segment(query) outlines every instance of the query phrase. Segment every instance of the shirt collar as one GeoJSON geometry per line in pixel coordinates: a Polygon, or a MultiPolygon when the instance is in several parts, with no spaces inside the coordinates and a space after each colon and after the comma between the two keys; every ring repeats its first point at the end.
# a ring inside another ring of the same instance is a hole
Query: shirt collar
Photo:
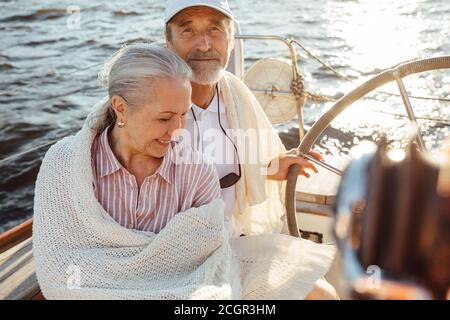
{"type": "MultiPolygon", "coordinates": [[[[199,116],[203,113],[208,112],[217,114],[218,109],[217,106],[217,99],[221,99],[217,96],[216,92],[211,102],[208,107],[209,108],[204,109],[197,106],[198,105],[193,104],[192,107],[196,115],[200,115],[199,116]]],[[[224,103],[220,103],[219,108],[221,114],[225,114],[225,108],[224,103]]],[[[222,93],[219,84],[217,84],[219,92],[220,97],[222,93]]],[[[189,114],[188,112],[189,117],[193,117],[192,116],[189,111],[189,114]]]]}
{"type": "MultiPolygon", "coordinates": [[[[108,139],[108,132],[111,127],[105,130],[104,130],[99,139],[100,143],[100,147],[105,155],[106,165],[100,168],[100,175],[102,178],[108,175],[110,175],[122,169],[126,170],[117,159],[112,150],[109,144],[108,139]]],[[[172,142],[168,149],[168,151],[164,157],[162,162],[160,166],[155,173],[159,175],[170,184],[173,183],[172,156],[173,152],[172,150],[174,141],[172,142]]]]}
{"type": "Polygon", "coordinates": [[[100,175],[102,178],[106,176],[114,173],[122,168],[122,166],[115,156],[110,147],[108,140],[108,133],[111,127],[109,128],[108,128],[102,132],[99,139],[100,145],[101,150],[105,157],[106,164],[105,166],[101,166],[100,171],[100,175]]]}
{"type": "Polygon", "coordinates": [[[167,182],[171,184],[173,183],[173,175],[174,177],[172,158],[173,154],[173,150],[175,142],[171,142],[171,143],[165,156],[164,157],[162,162],[160,166],[154,174],[158,174],[167,182]]]}

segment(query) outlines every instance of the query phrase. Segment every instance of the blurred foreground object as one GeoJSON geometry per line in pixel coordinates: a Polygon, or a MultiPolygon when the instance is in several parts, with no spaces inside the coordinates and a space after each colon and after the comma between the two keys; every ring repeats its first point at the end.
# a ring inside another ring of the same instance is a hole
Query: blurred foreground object
{"type": "Polygon", "coordinates": [[[349,285],[351,297],[358,299],[447,299],[450,287],[450,152],[446,151],[433,159],[429,153],[418,151],[412,142],[406,151],[398,150],[388,151],[385,139],[377,145],[364,143],[351,151],[353,159],[344,173],[336,199],[334,232],[344,260],[344,268],[349,285]]]}

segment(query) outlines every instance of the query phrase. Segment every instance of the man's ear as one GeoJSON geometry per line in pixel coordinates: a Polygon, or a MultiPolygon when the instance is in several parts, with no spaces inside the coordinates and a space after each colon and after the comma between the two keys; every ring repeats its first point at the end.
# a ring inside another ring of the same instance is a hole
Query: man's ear
{"type": "Polygon", "coordinates": [[[168,49],[172,50],[172,46],[171,42],[172,38],[172,31],[170,26],[169,23],[168,23],[165,28],[164,35],[165,42],[164,47],[168,49]]]}
{"type": "Polygon", "coordinates": [[[111,98],[111,104],[114,111],[118,120],[126,123],[128,107],[125,101],[121,96],[116,95],[111,98]]]}
{"type": "Polygon", "coordinates": [[[163,45],[166,49],[170,49],[169,44],[167,33],[167,31],[164,31],[164,45],[163,45]]]}
{"type": "Polygon", "coordinates": [[[173,45],[171,41],[166,41],[165,47],[169,50],[174,53],[176,53],[176,51],[174,49],[173,45]]]}
{"type": "Polygon", "coordinates": [[[173,52],[173,48],[171,42],[166,39],[164,46],[165,48],[173,52]]]}

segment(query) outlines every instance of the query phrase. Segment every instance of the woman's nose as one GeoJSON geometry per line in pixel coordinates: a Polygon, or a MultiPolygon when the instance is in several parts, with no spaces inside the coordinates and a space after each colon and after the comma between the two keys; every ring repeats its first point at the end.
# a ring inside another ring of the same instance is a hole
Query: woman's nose
{"type": "Polygon", "coordinates": [[[170,136],[172,136],[174,132],[182,128],[183,128],[183,121],[180,117],[180,119],[174,119],[168,132],[170,136]]]}

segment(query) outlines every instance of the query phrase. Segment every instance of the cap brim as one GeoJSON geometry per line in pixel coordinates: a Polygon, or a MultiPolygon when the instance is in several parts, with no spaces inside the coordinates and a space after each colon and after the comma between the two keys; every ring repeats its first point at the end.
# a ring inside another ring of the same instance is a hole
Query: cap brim
{"type": "Polygon", "coordinates": [[[184,7],[179,8],[179,10],[171,14],[170,16],[164,18],[166,19],[165,22],[166,24],[174,17],[179,13],[184,10],[191,7],[199,6],[208,7],[215,10],[220,12],[231,19],[234,20],[234,16],[229,12],[219,7],[212,5],[207,4],[200,2],[201,3],[196,3],[187,5],[184,7]]]}

